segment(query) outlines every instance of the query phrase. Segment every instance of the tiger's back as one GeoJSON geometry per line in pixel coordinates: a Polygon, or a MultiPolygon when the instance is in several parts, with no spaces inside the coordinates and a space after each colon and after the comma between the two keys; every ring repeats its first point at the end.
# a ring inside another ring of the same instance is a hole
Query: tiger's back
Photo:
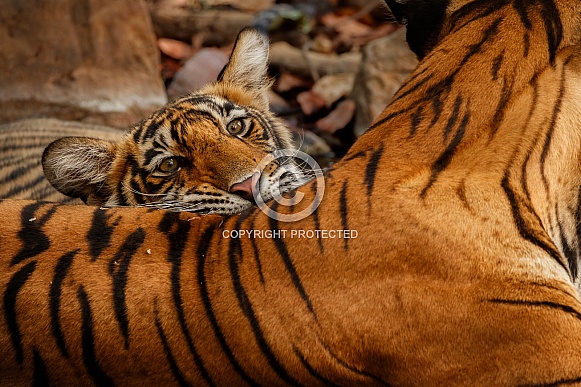
{"type": "MultiPolygon", "coordinates": [[[[106,210],[11,202],[0,203],[0,211],[14,222],[0,224],[2,312],[0,323],[0,376],[14,383],[35,380],[67,382],[238,385],[572,385],[581,383],[581,303],[574,284],[579,251],[581,127],[581,3],[574,1],[388,1],[397,17],[407,20],[413,49],[425,57],[374,126],[325,177],[327,189],[315,213],[290,224],[256,210],[227,219],[133,209],[106,210]],[[333,238],[319,234],[306,240],[292,233],[302,230],[346,230],[357,230],[357,238],[333,238]],[[270,236],[233,237],[253,231],[270,232],[270,236]],[[431,34],[417,41],[426,26],[431,34]]],[[[316,199],[316,183],[298,189],[304,200],[287,207],[273,202],[270,214],[295,215],[316,199]]]]}
{"type": "Polygon", "coordinates": [[[40,118],[36,119],[28,119],[0,125],[0,198],[28,199],[81,204],[80,200],[66,196],[55,189],[49,182],[44,175],[41,162],[43,151],[51,142],[66,136],[92,137],[110,141],[120,140],[125,131],[109,127],[71,121],[66,121],[49,118],[40,118]]]}

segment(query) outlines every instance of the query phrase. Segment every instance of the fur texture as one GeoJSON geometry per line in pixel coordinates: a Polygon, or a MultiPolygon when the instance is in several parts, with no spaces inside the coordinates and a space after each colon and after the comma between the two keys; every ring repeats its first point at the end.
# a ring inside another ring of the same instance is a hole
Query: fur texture
{"type": "Polygon", "coordinates": [[[41,160],[44,149],[52,142],[66,136],[82,136],[101,139],[113,142],[120,140],[125,132],[114,128],[83,123],[46,118],[27,119],[11,123],[0,125],[0,198],[30,199],[54,202],[60,202],[81,204],[80,200],[65,195],[55,189],[44,176],[41,160]]]}
{"type": "MultiPolygon", "coordinates": [[[[581,305],[575,285],[580,248],[581,122],[581,3],[577,1],[457,0],[448,3],[436,42],[372,128],[326,176],[326,193],[315,214],[295,223],[281,223],[256,210],[227,219],[135,209],[106,209],[9,201],[0,204],[0,259],[0,377],[5,385],[49,380],[52,384],[227,385],[514,385],[571,385],[581,383],[581,305]],[[319,234],[310,239],[293,237],[292,230],[357,230],[357,238],[333,238],[319,234]],[[275,232],[243,238],[231,238],[233,231],[275,232]]],[[[302,204],[284,208],[273,203],[274,210],[284,213],[299,212],[313,196],[314,183],[298,189],[305,196],[302,204]]]]}
{"type": "MultiPolygon", "coordinates": [[[[216,82],[197,92],[173,101],[137,125],[122,139],[115,142],[77,137],[58,140],[49,145],[43,155],[43,167],[47,178],[55,188],[66,195],[83,199],[86,203],[108,207],[123,206],[141,206],[202,213],[235,214],[254,205],[248,182],[262,159],[280,149],[293,149],[289,132],[280,119],[270,113],[267,95],[272,83],[267,75],[268,57],[268,40],[252,29],[247,29],[240,34],[229,62],[216,82]]],[[[267,200],[273,197],[273,192],[279,189],[285,193],[303,184],[308,180],[291,160],[285,159],[261,175],[259,186],[260,194],[267,200]]]]}

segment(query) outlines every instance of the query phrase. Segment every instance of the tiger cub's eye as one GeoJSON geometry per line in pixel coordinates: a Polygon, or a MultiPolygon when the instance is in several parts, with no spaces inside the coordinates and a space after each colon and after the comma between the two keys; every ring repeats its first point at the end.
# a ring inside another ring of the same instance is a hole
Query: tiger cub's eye
{"type": "Polygon", "coordinates": [[[158,166],[157,170],[165,174],[172,174],[178,171],[180,167],[180,165],[179,160],[175,157],[169,157],[162,161],[162,163],[158,166]]]}
{"type": "Polygon", "coordinates": [[[227,128],[228,132],[233,135],[238,135],[242,134],[245,128],[244,122],[241,120],[234,120],[229,123],[228,122],[227,128]]]}

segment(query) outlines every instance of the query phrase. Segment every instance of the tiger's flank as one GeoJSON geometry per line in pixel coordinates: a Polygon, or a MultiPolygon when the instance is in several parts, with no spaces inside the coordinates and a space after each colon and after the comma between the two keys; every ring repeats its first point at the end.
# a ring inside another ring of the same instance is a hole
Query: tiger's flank
{"type": "MultiPolygon", "coordinates": [[[[12,201],[0,202],[0,385],[48,383],[58,385],[409,385],[413,386],[570,385],[581,383],[581,304],[577,290],[580,247],[581,121],[581,3],[577,0],[387,0],[395,17],[407,26],[408,42],[421,61],[374,125],[326,175],[326,195],[312,215],[290,224],[256,210],[227,218],[133,208],[108,209],[12,201]],[[223,238],[224,232],[259,230],[294,230],[358,230],[355,239],[223,238]]],[[[271,203],[273,213],[298,214],[315,195],[315,181],[298,189],[304,200],[291,206],[271,203]]],[[[238,38],[264,52],[268,47],[249,29],[238,38]]]]}
{"type": "Polygon", "coordinates": [[[60,120],[52,118],[34,118],[0,125],[0,198],[30,199],[57,202],[81,204],[81,200],[64,195],[53,187],[44,175],[41,160],[43,152],[47,145],[63,137],[81,136],[111,141],[118,141],[125,132],[115,128],[78,122],[60,120]]]}

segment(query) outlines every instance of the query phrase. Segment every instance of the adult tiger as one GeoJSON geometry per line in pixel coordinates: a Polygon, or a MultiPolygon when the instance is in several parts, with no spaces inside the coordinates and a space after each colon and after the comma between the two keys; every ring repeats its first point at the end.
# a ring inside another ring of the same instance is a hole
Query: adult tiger
{"type": "MultiPolygon", "coordinates": [[[[30,120],[0,127],[0,137],[4,142],[5,151],[0,162],[0,179],[6,180],[0,188],[0,197],[8,197],[47,200],[61,199],[48,183],[70,198],[80,198],[88,204],[107,206],[141,206],[226,214],[239,213],[253,204],[249,177],[264,158],[281,149],[293,149],[289,131],[279,118],[269,112],[268,93],[271,83],[267,75],[268,51],[256,48],[265,46],[264,42],[246,39],[237,44],[226,67],[217,82],[168,104],[137,125],[122,137],[113,129],[52,120],[30,120]],[[42,154],[42,165],[48,181],[40,168],[40,144],[47,145],[51,135],[55,139],[42,154]],[[56,141],[55,132],[62,135],[84,137],[66,137],[56,141]]],[[[277,194],[279,189],[284,194],[309,180],[288,156],[278,169],[275,164],[265,169],[260,182],[261,195],[266,200],[277,194]]]]}
{"type": "Polygon", "coordinates": [[[51,118],[35,118],[17,121],[0,125],[0,198],[29,199],[69,203],[82,203],[79,199],[69,197],[56,190],[45,177],[42,168],[41,160],[44,149],[52,142],[66,136],[81,136],[113,141],[119,140],[125,132],[116,128],[79,122],[62,120],[51,118]]]}
{"type": "MultiPolygon", "coordinates": [[[[29,382],[118,384],[301,385],[567,385],[581,382],[581,304],[573,282],[579,249],[581,126],[581,2],[569,0],[388,1],[396,17],[407,20],[411,45],[424,58],[374,126],[328,174],[326,194],[314,214],[294,223],[284,223],[257,210],[229,218],[133,209],[100,210],[95,208],[8,201],[1,204],[1,256],[0,377],[5,385],[29,382]],[[293,230],[356,230],[357,239],[323,238],[324,232],[311,241],[292,238],[293,230]],[[272,238],[227,238],[235,232],[270,231],[272,238]]],[[[298,213],[314,196],[314,183],[299,189],[304,201],[289,207],[273,203],[272,212],[298,213]]]]}

